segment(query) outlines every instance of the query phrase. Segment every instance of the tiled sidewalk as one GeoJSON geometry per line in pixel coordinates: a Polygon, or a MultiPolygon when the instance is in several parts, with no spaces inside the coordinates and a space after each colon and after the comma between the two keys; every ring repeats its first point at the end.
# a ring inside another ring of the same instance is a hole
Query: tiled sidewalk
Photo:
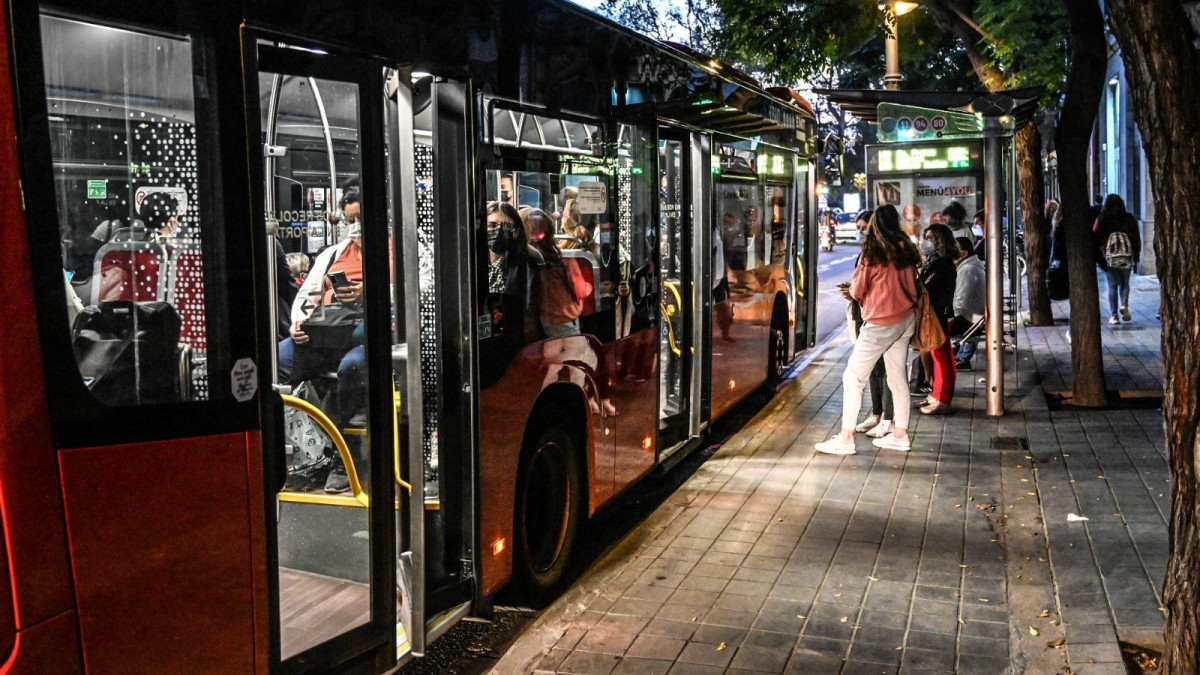
{"type": "MultiPolygon", "coordinates": [[[[1069,349],[1061,326],[1021,329],[1020,381],[1009,380],[1004,418],[986,418],[981,371],[960,374],[952,416],[914,418],[912,452],[877,451],[860,436],[858,455],[839,457],[816,454],[812,444],[829,437],[840,424],[841,371],[850,345],[840,344],[821,355],[689,479],[680,489],[529,628],[496,667],[497,673],[686,673],[753,672],[854,673],[935,672],[1124,673],[1118,639],[1150,646],[1161,639],[1160,597],[1166,558],[1167,471],[1160,410],[1050,412],[1043,391],[1069,388],[1069,349]],[[1071,512],[1089,520],[1068,522],[1071,512]]],[[[1106,372],[1115,388],[1145,390],[1162,387],[1155,280],[1135,277],[1134,323],[1105,328],[1106,372]]]]}

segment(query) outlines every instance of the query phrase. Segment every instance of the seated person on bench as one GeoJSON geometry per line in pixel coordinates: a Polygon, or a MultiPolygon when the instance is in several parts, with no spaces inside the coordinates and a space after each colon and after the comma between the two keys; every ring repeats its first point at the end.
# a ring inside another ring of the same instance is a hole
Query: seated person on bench
{"type": "MultiPolygon", "coordinates": [[[[961,251],[957,264],[957,279],[952,305],[954,316],[952,323],[951,335],[961,335],[983,317],[986,303],[986,275],[984,262],[976,256],[970,246],[970,240],[960,236],[957,240],[961,251]]],[[[966,340],[960,345],[956,358],[956,370],[971,370],[970,358],[975,354],[976,345],[974,340],[966,340]]]]}

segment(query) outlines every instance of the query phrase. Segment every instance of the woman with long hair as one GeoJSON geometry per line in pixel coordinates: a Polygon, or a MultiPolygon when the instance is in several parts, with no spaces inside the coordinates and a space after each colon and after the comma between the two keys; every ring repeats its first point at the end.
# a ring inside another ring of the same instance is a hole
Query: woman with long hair
{"type": "Polygon", "coordinates": [[[916,269],[921,257],[901,228],[899,215],[894,206],[886,205],[877,209],[872,216],[859,260],[851,281],[850,296],[860,304],[864,322],[843,375],[843,412],[840,433],[829,440],[815,444],[818,452],[843,455],[855,453],[855,426],[862,402],[863,390],[871,370],[881,355],[884,359],[888,385],[893,397],[895,418],[892,432],[873,440],[876,447],[907,451],[912,445],[907,431],[910,409],[905,369],[905,363],[915,326],[913,299],[916,295],[916,269]]]}
{"type": "MultiPolygon", "coordinates": [[[[941,321],[944,335],[950,335],[949,323],[953,316],[953,300],[956,288],[957,276],[956,262],[959,256],[959,246],[950,227],[942,224],[929,225],[923,234],[921,249],[926,258],[919,275],[929,295],[931,305],[941,321]]],[[[931,352],[922,352],[921,357],[925,372],[930,375],[931,390],[928,396],[918,404],[922,414],[940,414],[948,412],[953,397],[956,380],[956,370],[948,339],[931,352]]]]}
{"type": "Polygon", "coordinates": [[[1141,244],[1137,223],[1133,216],[1127,212],[1123,199],[1118,194],[1109,194],[1105,199],[1094,226],[1095,239],[1098,249],[1098,263],[1105,273],[1108,283],[1109,325],[1118,325],[1122,319],[1127,322],[1133,320],[1129,310],[1129,288],[1131,272],[1140,262],[1141,244]]]}
{"type": "Polygon", "coordinates": [[[575,290],[577,268],[566,264],[553,238],[554,226],[552,218],[539,208],[524,208],[520,212],[533,249],[540,255],[539,270],[541,293],[539,307],[541,326],[547,337],[564,337],[580,334],[578,318],[582,310],[582,302],[575,290]]]}

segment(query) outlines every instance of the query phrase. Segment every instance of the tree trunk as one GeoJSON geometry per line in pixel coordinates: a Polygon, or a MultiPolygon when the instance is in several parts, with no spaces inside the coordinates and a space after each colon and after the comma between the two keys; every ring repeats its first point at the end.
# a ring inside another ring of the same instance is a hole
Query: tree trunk
{"type": "Polygon", "coordinates": [[[1197,484],[1198,426],[1200,422],[1200,353],[1195,344],[1200,328],[1200,228],[1200,207],[1195,198],[1200,192],[1200,74],[1194,42],[1196,35],[1179,1],[1168,0],[1107,0],[1112,29],[1120,44],[1133,101],[1135,119],[1142,136],[1155,197],[1155,245],[1161,289],[1162,341],[1165,387],[1165,434],[1171,472],[1170,552],[1163,594],[1166,613],[1164,673],[1196,673],[1200,668],[1200,497],[1197,484]]]}
{"type": "Polygon", "coordinates": [[[1086,183],[1088,147],[1103,89],[1107,58],[1104,22],[1099,5],[1093,0],[1067,0],[1065,4],[1070,17],[1071,67],[1068,76],[1066,94],[1055,134],[1064,217],[1061,227],[1065,233],[1068,256],[1070,290],[1073,387],[1072,403],[1081,406],[1104,406],[1107,402],[1103,365],[1095,248],[1088,213],[1091,204],[1086,183]]]}
{"type": "Polygon", "coordinates": [[[1030,316],[1030,324],[1034,326],[1048,326],[1053,324],[1053,315],[1045,284],[1045,276],[1049,262],[1049,235],[1050,224],[1046,222],[1045,212],[1042,206],[1044,195],[1044,174],[1041,160],[1042,141],[1040,132],[1033,122],[1019,130],[1016,139],[1020,197],[1023,215],[1025,252],[1028,271],[1027,281],[1030,316]]]}

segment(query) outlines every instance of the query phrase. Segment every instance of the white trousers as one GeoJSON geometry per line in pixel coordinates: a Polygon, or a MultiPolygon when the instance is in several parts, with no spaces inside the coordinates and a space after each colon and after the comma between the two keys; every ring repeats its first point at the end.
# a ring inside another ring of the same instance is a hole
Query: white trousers
{"type": "Polygon", "coordinates": [[[907,429],[911,403],[907,385],[906,364],[910,343],[915,327],[915,312],[896,324],[883,326],[867,322],[861,328],[843,375],[843,409],[842,432],[852,430],[857,425],[865,386],[872,369],[882,354],[885,366],[887,383],[893,398],[895,427],[907,429]]]}

